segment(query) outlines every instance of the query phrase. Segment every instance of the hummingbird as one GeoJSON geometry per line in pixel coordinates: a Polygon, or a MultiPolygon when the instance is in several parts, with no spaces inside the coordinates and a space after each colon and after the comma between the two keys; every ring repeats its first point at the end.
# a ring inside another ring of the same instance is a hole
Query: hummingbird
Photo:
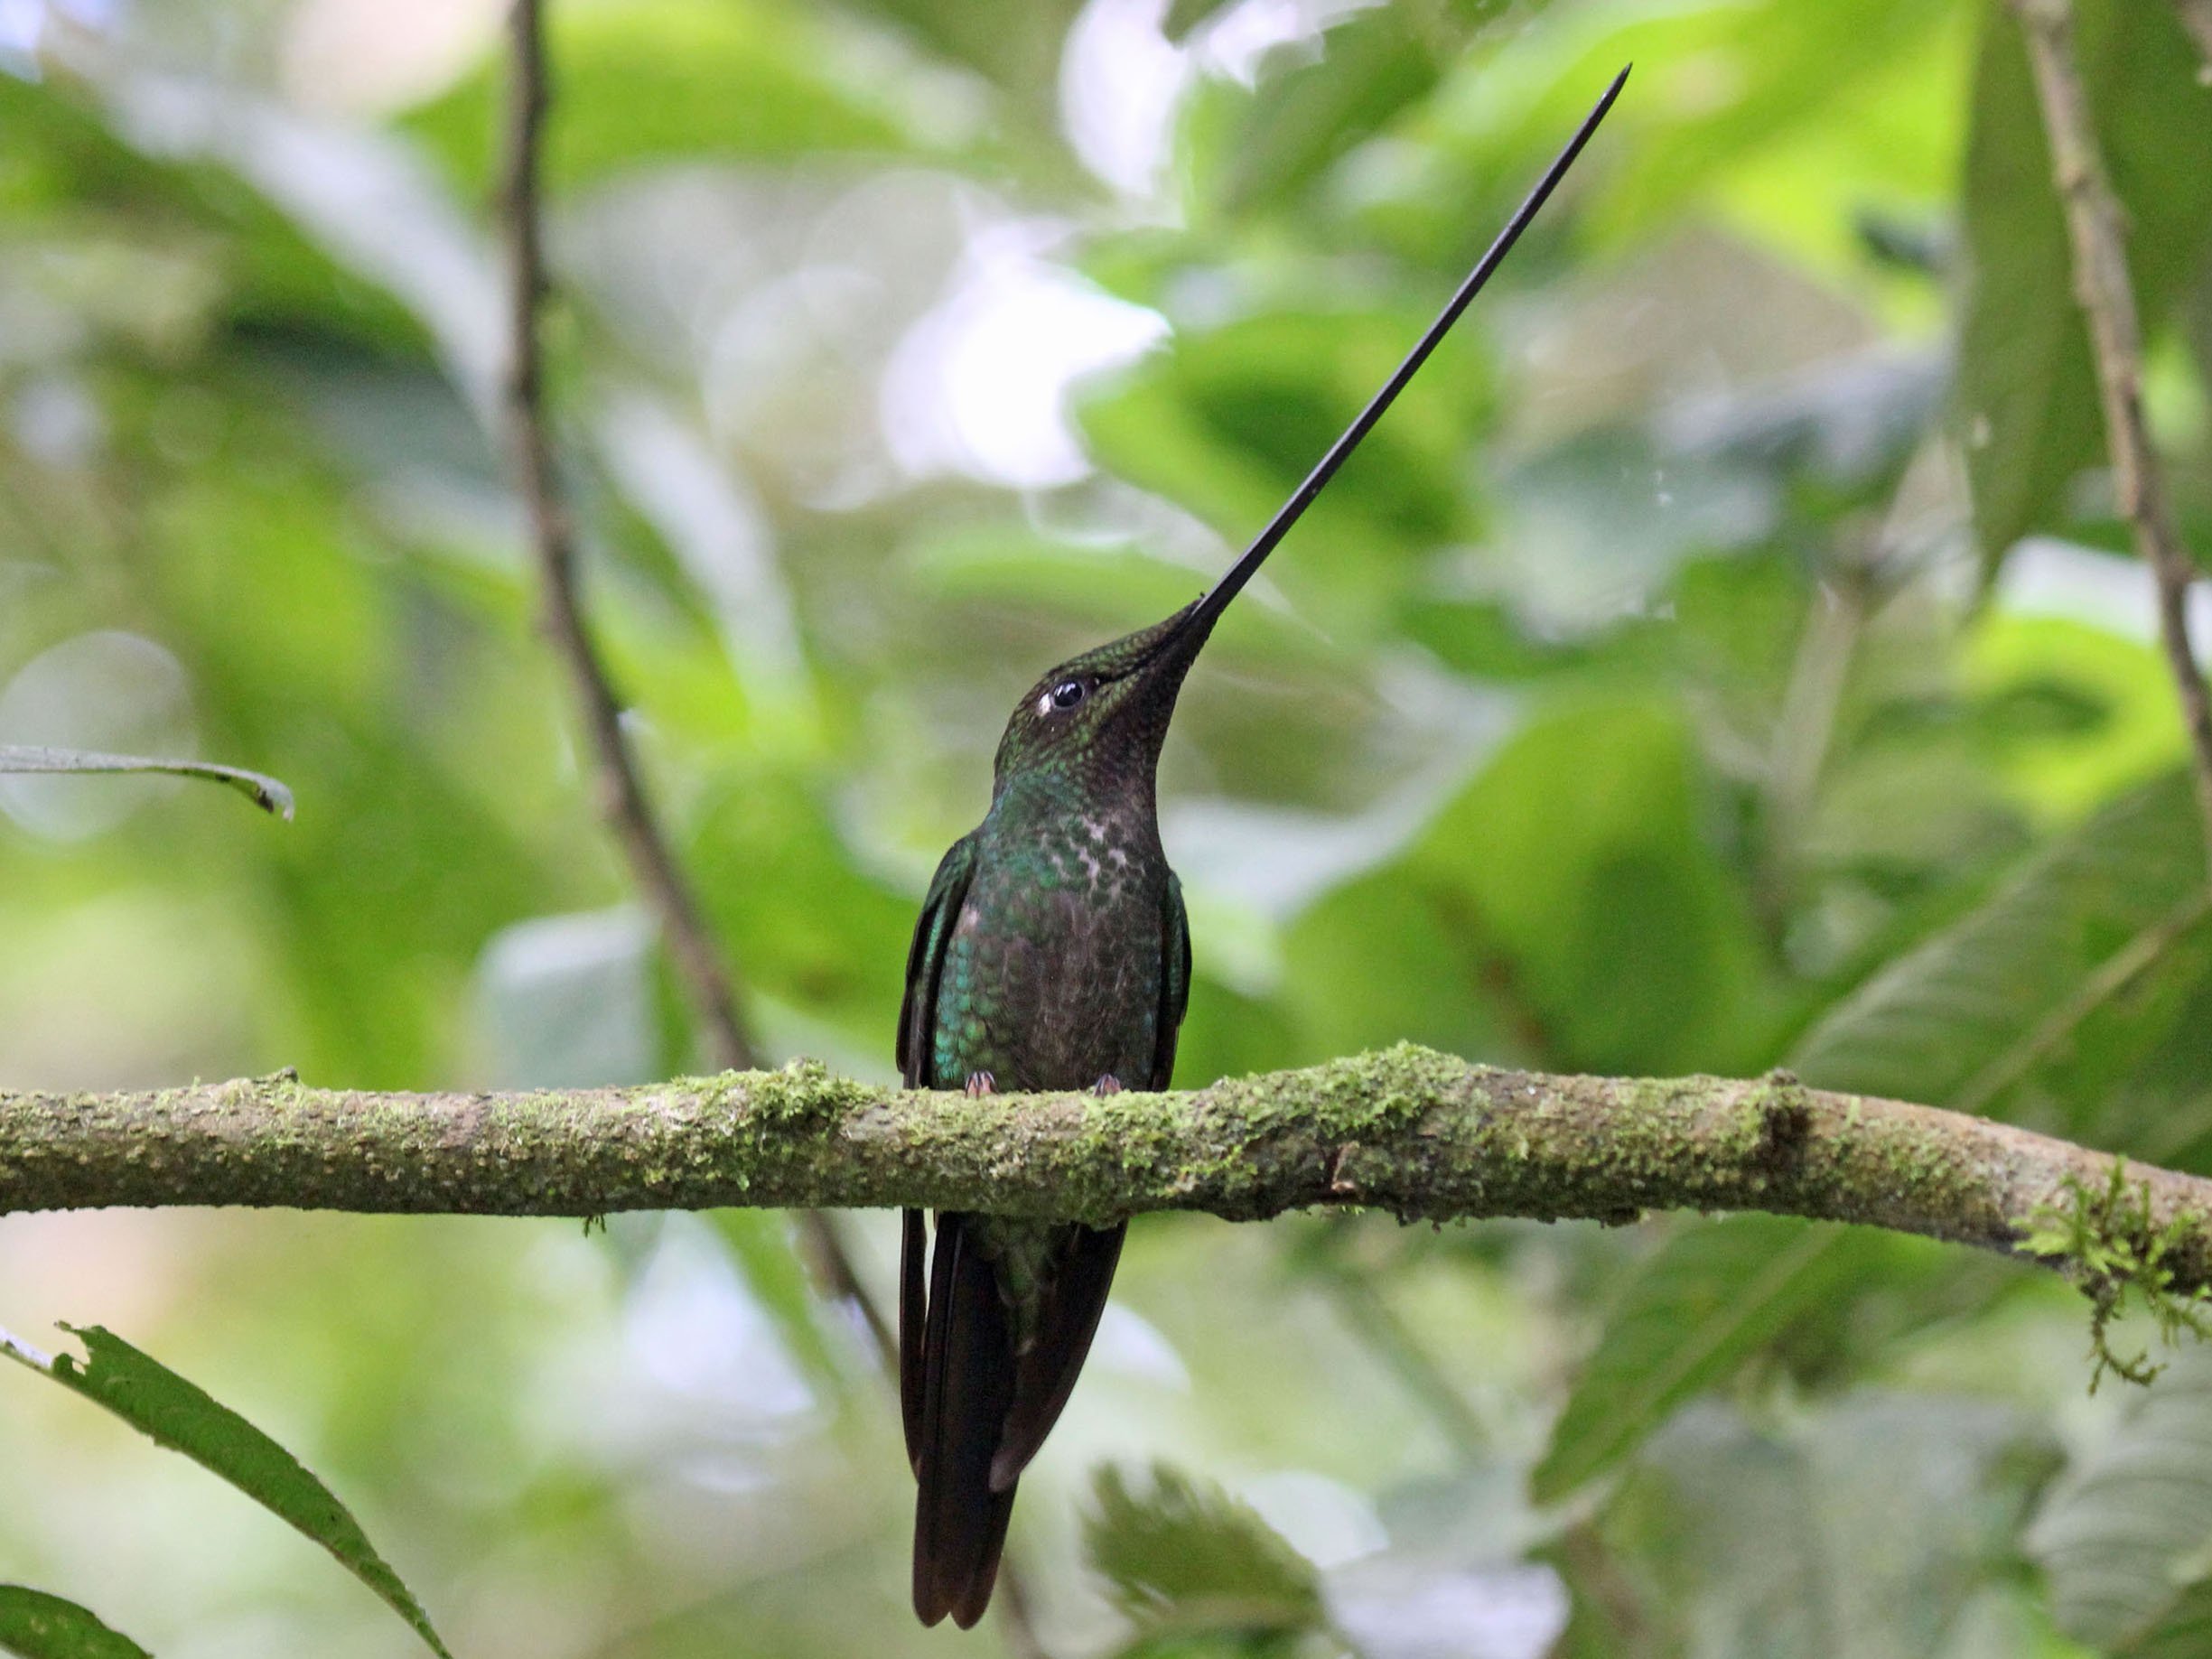
{"type": "MultiPolygon", "coordinates": [[[[1629,72],[1624,68],[1418,343],[1250,546],[1205,594],[1162,621],[1078,656],[1044,674],[1016,704],[996,751],[992,801],[981,824],[948,849],[930,882],[912,938],[895,1043],[905,1086],[987,1096],[999,1090],[1167,1088],[1190,987],[1190,941],[1181,888],[1165,856],[1157,823],[1156,769],[1181,686],[1220,616],[1415,373],[1517,241],[1610,110],[1629,72]]],[[[975,1625],[992,1596],[1018,1481],[1067,1403],[1103,1312],[1125,1230],[940,1210],[931,1237],[921,1209],[903,1211],[900,1301],[901,1391],[906,1447],[918,1485],[912,1570],[913,1607],[923,1624],[975,1625]]]]}

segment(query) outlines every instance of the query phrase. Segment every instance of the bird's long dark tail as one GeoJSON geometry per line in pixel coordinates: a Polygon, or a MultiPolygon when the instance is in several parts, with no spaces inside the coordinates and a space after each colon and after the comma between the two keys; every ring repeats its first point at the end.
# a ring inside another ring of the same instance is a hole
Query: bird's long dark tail
{"type": "Polygon", "coordinates": [[[1013,1319],[975,1217],[957,1212],[938,1215],[934,1252],[927,1251],[920,1211],[908,1211],[902,1253],[901,1391],[909,1453],[918,1481],[912,1589],[916,1613],[932,1626],[948,1613],[964,1628],[974,1625],[986,1608],[995,1581],[1018,1478],[1065,1405],[1104,1307],[1125,1229],[1057,1228],[1031,1339],[1019,1353],[1013,1319]]]}

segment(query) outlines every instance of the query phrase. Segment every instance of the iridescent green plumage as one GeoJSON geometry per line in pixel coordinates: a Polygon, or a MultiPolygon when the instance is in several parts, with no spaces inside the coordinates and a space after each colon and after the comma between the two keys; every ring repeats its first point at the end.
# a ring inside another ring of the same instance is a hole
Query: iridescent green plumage
{"type": "MultiPolygon", "coordinates": [[[[1189,941],[1181,892],[1158,839],[1153,776],[1174,698],[1205,631],[1180,618],[1054,670],[1018,706],[1000,750],[992,806],[983,823],[941,861],[915,934],[899,1039],[901,1069],[911,1086],[1045,1089],[1168,1086],[1189,984],[1189,941]]],[[[966,1214],[940,1214],[926,1294],[919,1213],[909,1213],[902,1278],[902,1393],[910,1457],[919,1479],[914,1596],[921,1617],[972,1623],[988,1600],[1017,1478],[1064,1405],[1104,1305],[1123,1230],[1032,1224],[966,1214]]]]}
{"type": "MultiPolygon", "coordinates": [[[[901,1071],[910,1087],[1040,1090],[1168,1086],[1190,986],[1190,944],[1181,890],[1162,850],[1156,815],[1156,767],[1183,679],[1224,610],[1417,369],[1523,230],[1619,95],[1625,70],[1426,334],[1252,545],[1207,594],[1164,621],[1085,654],[1045,676],[1015,707],[997,752],[992,805],[981,825],[950,848],[936,872],[913,936],[897,1039],[901,1071]]],[[[989,1602],[1018,1478],[1065,1405],[1104,1307],[1124,1231],[940,1212],[932,1249],[919,1211],[905,1212],[901,1300],[901,1393],[908,1450],[919,1482],[912,1590],[919,1617],[971,1626],[989,1602]]]]}

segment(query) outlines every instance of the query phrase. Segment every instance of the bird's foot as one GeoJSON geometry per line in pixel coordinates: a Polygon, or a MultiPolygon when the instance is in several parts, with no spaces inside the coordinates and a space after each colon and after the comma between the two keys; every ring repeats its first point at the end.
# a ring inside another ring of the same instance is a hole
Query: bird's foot
{"type": "Polygon", "coordinates": [[[1117,1094],[1123,1091],[1123,1084],[1112,1074],[1108,1073],[1101,1076],[1092,1086],[1091,1093],[1101,1097],[1117,1094]]]}
{"type": "Polygon", "coordinates": [[[995,1088],[995,1080],[994,1075],[985,1069],[969,1073],[966,1081],[965,1091],[970,1098],[978,1098],[993,1094],[995,1088]]]}

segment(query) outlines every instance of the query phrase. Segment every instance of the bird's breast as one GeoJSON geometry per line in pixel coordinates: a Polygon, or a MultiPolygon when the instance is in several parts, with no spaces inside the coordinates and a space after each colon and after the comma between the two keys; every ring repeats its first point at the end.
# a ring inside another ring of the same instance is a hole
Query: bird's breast
{"type": "Polygon", "coordinates": [[[1158,1050],[1167,871],[1154,839],[1148,849],[1112,817],[1075,816],[1046,831],[986,840],[948,944],[938,999],[932,1064],[939,1086],[956,1086],[973,1072],[990,1071],[1000,1088],[1082,1088],[1110,1074],[1132,1087],[1148,1084],[1158,1050]]]}

